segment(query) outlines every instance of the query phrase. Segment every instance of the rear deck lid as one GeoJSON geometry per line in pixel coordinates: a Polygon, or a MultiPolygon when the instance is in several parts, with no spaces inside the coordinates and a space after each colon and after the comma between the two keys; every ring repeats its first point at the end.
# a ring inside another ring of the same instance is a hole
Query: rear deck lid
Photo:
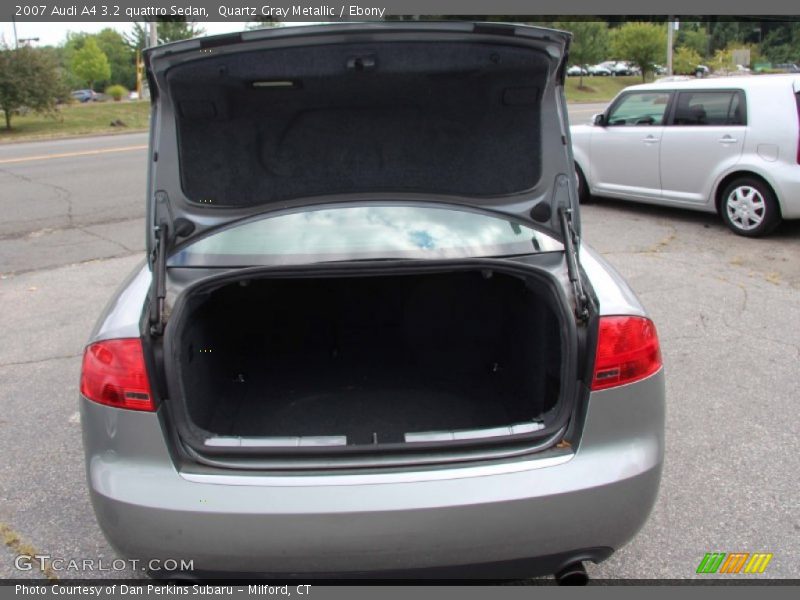
{"type": "Polygon", "coordinates": [[[154,48],[145,54],[153,106],[150,158],[148,248],[156,249],[159,227],[170,232],[162,247],[168,252],[223,225],[260,214],[347,203],[429,203],[466,206],[491,211],[523,221],[563,241],[563,210],[576,210],[572,162],[562,85],[569,35],[559,31],[515,25],[462,23],[383,23],[281,28],[186,41],[154,48]]]}

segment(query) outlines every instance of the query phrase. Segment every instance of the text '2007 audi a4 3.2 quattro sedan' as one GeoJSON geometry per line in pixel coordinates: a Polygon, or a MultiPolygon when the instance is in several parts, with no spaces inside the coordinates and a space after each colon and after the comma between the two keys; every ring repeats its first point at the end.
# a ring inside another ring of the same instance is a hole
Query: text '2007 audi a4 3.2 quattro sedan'
{"type": "Polygon", "coordinates": [[[524,26],[464,23],[434,24],[331,25],[249,32],[159,46],[146,54],[152,106],[148,178],[148,262],[131,274],[101,316],[84,353],[80,401],[89,489],[100,528],[120,554],[131,558],[192,560],[193,575],[514,577],[561,573],[581,576],[583,561],[599,562],[630,541],[646,520],[657,495],[664,449],[664,378],[656,329],[623,279],[582,241],[563,87],[568,33],[524,26]]]}

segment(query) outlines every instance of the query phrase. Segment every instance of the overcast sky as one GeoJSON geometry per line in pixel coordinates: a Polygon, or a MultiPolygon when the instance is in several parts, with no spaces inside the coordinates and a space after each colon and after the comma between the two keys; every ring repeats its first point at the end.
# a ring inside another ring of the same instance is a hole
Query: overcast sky
{"type": "MultiPolygon", "coordinates": [[[[133,24],[129,22],[36,22],[18,22],[16,25],[18,38],[31,38],[38,37],[39,41],[34,45],[58,45],[64,41],[68,31],[95,33],[107,27],[115,29],[122,33],[129,32],[132,28],[133,24]]],[[[247,22],[208,22],[199,24],[210,35],[225,33],[244,30],[247,22]]],[[[4,40],[7,45],[14,46],[13,22],[0,22],[0,42],[4,40]]]]}

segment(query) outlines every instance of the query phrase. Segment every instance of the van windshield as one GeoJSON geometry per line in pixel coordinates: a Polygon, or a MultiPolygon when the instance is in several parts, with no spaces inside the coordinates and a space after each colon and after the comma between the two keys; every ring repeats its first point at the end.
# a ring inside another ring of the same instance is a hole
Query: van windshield
{"type": "Polygon", "coordinates": [[[549,236],[526,226],[503,218],[463,210],[412,206],[363,206],[310,210],[263,218],[230,227],[207,236],[183,248],[170,258],[168,266],[237,266],[299,264],[330,261],[385,259],[440,259],[518,255],[563,250],[562,244],[549,236]]]}

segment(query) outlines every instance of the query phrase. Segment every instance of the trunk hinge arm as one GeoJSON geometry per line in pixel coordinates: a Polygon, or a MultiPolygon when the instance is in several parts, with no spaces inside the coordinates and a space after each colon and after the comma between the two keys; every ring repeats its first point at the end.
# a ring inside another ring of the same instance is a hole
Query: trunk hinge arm
{"type": "Polygon", "coordinates": [[[164,309],[166,294],[166,260],[169,235],[169,226],[165,220],[158,225],[154,227],[154,234],[157,244],[153,251],[152,263],[153,267],[153,282],[151,286],[151,293],[149,315],[150,331],[151,335],[159,336],[163,334],[164,326],[164,309]]]}
{"type": "Polygon", "coordinates": [[[167,256],[178,238],[190,236],[195,229],[194,222],[182,217],[173,218],[168,196],[162,189],[154,194],[153,209],[155,216],[153,220],[153,235],[155,242],[150,259],[150,263],[152,271],[152,281],[150,291],[149,322],[151,335],[158,336],[162,335],[165,327],[165,307],[167,292],[166,274],[167,268],[167,256]]]}
{"type": "Polygon", "coordinates": [[[559,208],[559,214],[564,242],[567,267],[569,281],[572,285],[573,291],[575,298],[575,313],[580,322],[587,322],[589,315],[589,300],[582,283],[579,272],[578,263],[578,249],[580,241],[578,236],[574,229],[572,220],[573,210],[563,206],[559,208]]]}

